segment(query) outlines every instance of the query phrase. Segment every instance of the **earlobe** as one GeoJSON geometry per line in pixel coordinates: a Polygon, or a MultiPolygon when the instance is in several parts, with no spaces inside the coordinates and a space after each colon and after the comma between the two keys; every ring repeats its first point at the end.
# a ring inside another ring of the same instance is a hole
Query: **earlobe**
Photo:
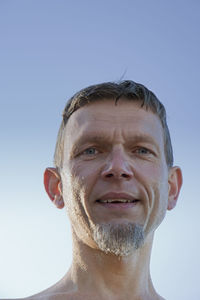
{"type": "Polygon", "coordinates": [[[62,187],[60,174],[58,173],[57,169],[53,168],[47,168],[44,173],[44,183],[45,189],[49,197],[56,206],[56,207],[61,209],[62,208],[64,207],[64,203],[62,195],[62,187]]]}
{"type": "Polygon", "coordinates": [[[176,205],[179,194],[182,184],[182,173],[180,168],[175,166],[170,169],[168,179],[168,187],[169,185],[168,194],[168,210],[172,210],[176,205]]]}

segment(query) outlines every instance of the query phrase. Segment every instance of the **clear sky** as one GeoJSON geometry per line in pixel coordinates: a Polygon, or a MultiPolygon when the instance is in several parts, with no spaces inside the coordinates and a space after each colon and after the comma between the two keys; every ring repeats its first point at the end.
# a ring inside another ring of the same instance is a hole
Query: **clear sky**
{"type": "Polygon", "coordinates": [[[100,0],[72,0],[0,0],[0,105],[1,181],[0,228],[0,299],[23,297],[36,293],[50,286],[64,275],[71,263],[71,243],[70,226],[65,210],[57,210],[49,200],[43,188],[43,172],[46,166],[52,166],[54,148],[62,111],[67,100],[74,92],[88,85],[105,81],[116,81],[122,77],[142,83],[155,92],[168,111],[168,121],[174,148],[175,163],[183,167],[184,183],[177,207],[172,211],[167,213],[166,219],[156,233],[152,256],[151,269],[154,284],[158,292],[169,300],[200,300],[199,280],[200,258],[200,224],[199,220],[200,204],[198,187],[200,183],[199,171],[200,167],[200,119],[199,115],[200,107],[199,93],[200,77],[200,2],[196,0],[185,1],[179,0],[170,1],[156,0],[100,0]]]}

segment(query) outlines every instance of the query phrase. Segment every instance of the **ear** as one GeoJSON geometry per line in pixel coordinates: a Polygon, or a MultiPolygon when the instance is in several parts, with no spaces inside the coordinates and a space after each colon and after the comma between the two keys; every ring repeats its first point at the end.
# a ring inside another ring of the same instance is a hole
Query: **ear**
{"type": "Polygon", "coordinates": [[[62,195],[62,187],[61,178],[59,172],[54,168],[47,168],[44,173],[44,183],[45,189],[49,197],[56,206],[57,208],[61,209],[64,207],[64,203],[62,195]]]}
{"type": "Polygon", "coordinates": [[[168,182],[169,189],[168,190],[168,210],[169,210],[173,209],[176,205],[179,194],[182,184],[182,173],[180,168],[175,166],[176,167],[172,167],[169,171],[168,182]]]}

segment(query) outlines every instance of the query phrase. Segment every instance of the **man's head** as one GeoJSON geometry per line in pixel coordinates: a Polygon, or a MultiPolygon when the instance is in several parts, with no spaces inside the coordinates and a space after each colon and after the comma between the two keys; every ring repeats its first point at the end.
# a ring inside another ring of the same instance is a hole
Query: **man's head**
{"type": "Polygon", "coordinates": [[[167,125],[165,109],[153,93],[141,85],[128,80],[119,84],[107,83],[87,88],[78,93],[71,98],[65,109],[56,147],[55,159],[56,169],[47,169],[45,173],[45,187],[48,194],[57,207],[61,208],[66,205],[71,222],[74,238],[91,247],[122,256],[131,254],[134,250],[140,248],[145,241],[152,237],[155,230],[164,218],[167,209],[171,209],[175,206],[182,180],[180,168],[172,167],[173,161],[171,143],[167,125]]]}
{"type": "Polygon", "coordinates": [[[152,91],[149,90],[143,85],[130,80],[129,80],[118,83],[108,82],[96,85],[93,85],[83,89],[75,94],[74,96],[69,99],[63,112],[63,120],[61,124],[57,140],[54,158],[54,162],[56,167],[58,168],[62,167],[63,159],[64,135],[64,130],[69,118],[75,111],[84,106],[90,103],[104,99],[114,99],[117,106],[118,100],[123,98],[132,101],[140,103],[141,107],[151,111],[156,114],[159,118],[161,122],[163,129],[164,139],[165,153],[167,164],[170,168],[173,164],[173,153],[171,141],[166,119],[166,113],[165,108],[152,91]]]}

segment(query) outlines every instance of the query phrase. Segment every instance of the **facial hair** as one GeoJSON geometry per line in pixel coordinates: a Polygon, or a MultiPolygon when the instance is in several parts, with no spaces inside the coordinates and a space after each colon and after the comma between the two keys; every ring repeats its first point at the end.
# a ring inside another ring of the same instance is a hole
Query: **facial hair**
{"type": "Polygon", "coordinates": [[[113,254],[117,256],[128,256],[143,245],[144,241],[144,234],[143,227],[137,224],[130,223],[124,224],[112,224],[98,224],[92,226],[93,237],[99,248],[101,250],[105,253],[109,253],[113,254]]]}

